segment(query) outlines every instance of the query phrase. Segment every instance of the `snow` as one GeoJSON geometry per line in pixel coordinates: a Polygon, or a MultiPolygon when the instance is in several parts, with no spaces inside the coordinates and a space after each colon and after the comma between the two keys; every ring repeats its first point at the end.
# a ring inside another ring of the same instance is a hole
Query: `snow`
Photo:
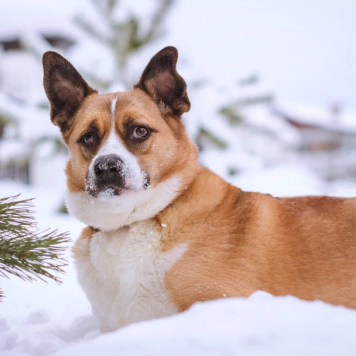
{"type": "Polygon", "coordinates": [[[353,330],[356,325],[356,312],[340,307],[333,307],[320,302],[305,302],[293,297],[274,297],[264,292],[257,292],[247,299],[228,299],[195,304],[187,312],[167,318],[135,324],[118,331],[95,338],[64,349],[54,355],[68,356],[105,354],[106,356],[117,355],[190,355],[194,356],[225,355],[352,355],[356,346],[356,341],[353,330]]]}
{"type": "Polygon", "coordinates": [[[267,168],[252,172],[243,173],[234,178],[230,178],[231,182],[244,190],[248,190],[271,194],[275,196],[313,195],[320,195],[324,193],[324,185],[314,173],[299,165],[293,164],[283,164],[267,168]]]}
{"type": "Polygon", "coordinates": [[[5,38],[12,39],[17,36],[22,36],[23,33],[32,33],[38,30],[45,34],[57,33],[57,31],[70,35],[77,34],[78,30],[73,24],[70,17],[83,2],[78,1],[70,3],[69,1],[51,0],[50,2],[45,0],[33,0],[30,2],[24,2],[21,0],[2,0],[0,4],[0,13],[7,15],[2,17],[0,24],[0,28],[1,38],[5,38]]]}

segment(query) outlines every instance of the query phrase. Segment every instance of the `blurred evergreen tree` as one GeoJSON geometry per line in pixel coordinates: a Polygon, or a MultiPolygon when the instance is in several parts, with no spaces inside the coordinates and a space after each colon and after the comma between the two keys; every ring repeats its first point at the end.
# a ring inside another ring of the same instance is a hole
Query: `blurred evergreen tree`
{"type": "Polygon", "coordinates": [[[272,103],[274,98],[272,94],[268,92],[266,93],[257,93],[250,92],[245,95],[243,89],[251,90],[258,86],[260,79],[257,75],[254,74],[247,77],[237,81],[236,85],[242,89],[241,93],[241,97],[237,98],[231,102],[221,107],[220,113],[231,125],[235,126],[241,124],[245,121],[243,112],[245,108],[249,108],[255,105],[264,104],[268,105],[272,103]]]}
{"type": "MultiPolygon", "coordinates": [[[[59,51],[68,59],[73,61],[80,73],[96,88],[103,92],[117,90],[121,86],[125,89],[131,89],[139,74],[131,66],[140,56],[139,52],[149,47],[164,35],[164,25],[175,0],[152,0],[148,3],[153,7],[146,12],[128,0],[87,0],[86,10],[74,17],[75,28],[80,28],[80,35],[74,34],[72,47],[59,49],[46,42],[40,33],[23,36],[23,48],[37,57],[39,63],[43,53],[48,50],[59,51]],[[105,56],[100,55],[104,45],[105,56]],[[105,68],[111,68],[106,73],[105,68]]],[[[235,142],[244,140],[248,143],[251,131],[269,137],[274,134],[248,119],[254,114],[250,108],[265,106],[266,120],[270,120],[269,111],[274,98],[267,92],[261,92],[259,76],[253,74],[234,83],[229,83],[231,91],[225,96],[215,84],[209,84],[200,78],[194,78],[194,72],[189,78],[189,67],[188,75],[184,75],[188,85],[188,91],[193,103],[191,112],[185,115],[188,132],[201,151],[207,152],[211,149],[228,152],[233,162],[226,164],[225,174],[229,175],[244,171],[247,167],[236,164],[231,149],[241,156],[251,147],[235,146],[235,142]],[[211,104],[209,98],[213,99],[211,104]]],[[[67,151],[58,133],[49,135],[45,133],[39,137],[30,136],[32,141],[25,145],[31,149],[24,150],[26,157],[35,155],[38,146],[50,143],[53,151],[58,154],[67,151]]],[[[48,118],[48,103],[43,101],[35,103],[38,113],[48,118]]],[[[0,119],[0,133],[10,125],[8,120],[0,119]]],[[[32,164],[28,158],[29,165],[22,164],[25,172],[29,171],[28,166],[32,164]]],[[[269,143],[265,147],[259,146],[264,154],[269,143]]],[[[65,207],[61,205],[59,212],[66,212],[65,207]]],[[[257,161],[259,154],[257,150],[253,153],[257,161]]],[[[16,118],[20,127],[22,118],[16,118]]],[[[147,63],[146,53],[143,65],[147,63]]],[[[12,139],[21,141],[21,137],[12,139]]],[[[209,164],[208,158],[204,163],[209,164]]],[[[26,113],[25,106],[22,111],[26,113]]]]}
{"type": "Polygon", "coordinates": [[[113,50],[115,58],[116,70],[111,80],[106,82],[101,80],[94,75],[89,74],[91,81],[101,88],[108,89],[111,84],[119,82],[129,89],[132,84],[126,74],[127,64],[131,56],[143,48],[149,45],[163,35],[163,24],[174,1],[172,0],[157,0],[157,5],[155,11],[149,20],[148,26],[144,29],[140,19],[133,14],[129,14],[123,18],[118,18],[114,16],[120,9],[120,0],[90,0],[103,20],[109,30],[105,33],[100,31],[95,24],[90,22],[82,17],[77,16],[75,20],[84,32],[101,43],[106,45],[113,50]]]}
{"type": "MultiPolygon", "coordinates": [[[[200,126],[195,135],[195,141],[201,151],[214,150],[222,150],[222,158],[225,153],[231,157],[230,162],[226,159],[225,170],[218,172],[226,177],[235,175],[246,170],[246,165],[237,163],[234,158],[238,155],[242,156],[247,153],[251,157],[245,157],[242,161],[257,159],[263,156],[262,152],[258,152],[259,148],[255,145],[255,151],[251,150],[250,148],[256,140],[262,142],[272,139],[278,142],[278,138],[272,128],[262,127],[260,121],[250,120],[255,116],[265,116],[266,121],[273,120],[272,110],[274,102],[274,97],[270,91],[262,87],[260,79],[255,73],[222,88],[213,87],[209,90],[213,90],[218,103],[213,106],[210,114],[214,120],[201,120],[200,126]]],[[[260,145],[262,151],[267,153],[268,147],[260,145]]],[[[205,153],[205,158],[209,155],[205,153]]]]}

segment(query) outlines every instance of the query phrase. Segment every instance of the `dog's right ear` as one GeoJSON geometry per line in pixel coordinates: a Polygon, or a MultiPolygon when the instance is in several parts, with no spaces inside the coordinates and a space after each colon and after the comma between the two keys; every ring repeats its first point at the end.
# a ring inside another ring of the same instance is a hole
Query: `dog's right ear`
{"type": "Polygon", "coordinates": [[[190,102],[187,93],[185,80],[177,73],[176,66],[178,58],[178,50],[174,47],[170,46],[163,49],[154,56],[146,67],[138,83],[135,87],[144,91],[154,100],[164,115],[168,114],[179,117],[185,112],[190,111],[190,102]]]}
{"type": "Polygon", "coordinates": [[[86,97],[96,91],[91,88],[71,64],[59,54],[54,52],[46,52],[43,56],[43,60],[44,78],[43,82],[45,91],[50,103],[51,108],[50,113],[52,122],[61,128],[62,134],[70,127],[73,122],[75,114],[86,97]]]}

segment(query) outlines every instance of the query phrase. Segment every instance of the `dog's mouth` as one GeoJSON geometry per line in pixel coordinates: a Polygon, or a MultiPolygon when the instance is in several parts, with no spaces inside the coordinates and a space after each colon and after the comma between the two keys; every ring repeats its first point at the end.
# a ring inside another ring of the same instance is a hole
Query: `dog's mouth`
{"type": "Polygon", "coordinates": [[[108,186],[108,187],[100,192],[100,195],[104,197],[120,196],[123,190],[124,190],[123,188],[119,188],[112,186],[108,186]]]}
{"type": "Polygon", "coordinates": [[[99,186],[95,184],[93,185],[87,184],[87,187],[86,192],[92,196],[94,197],[101,198],[106,198],[117,197],[122,195],[126,192],[133,191],[133,189],[129,187],[119,187],[115,185],[110,184],[106,185],[102,185],[102,184],[99,186]]]}
{"type": "Polygon", "coordinates": [[[146,178],[142,186],[138,188],[133,186],[128,186],[124,184],[114,184],[111,182],[106,183],[93,181],[94,182],[90,182],[90,179],[87,179],[86,189],[85,189],[87,193],[94,197],[101,198],[110,198],[117,197],[129,194],[131,192],[142,190],[147,190],[150,185],[150,180],[146,178]]]}

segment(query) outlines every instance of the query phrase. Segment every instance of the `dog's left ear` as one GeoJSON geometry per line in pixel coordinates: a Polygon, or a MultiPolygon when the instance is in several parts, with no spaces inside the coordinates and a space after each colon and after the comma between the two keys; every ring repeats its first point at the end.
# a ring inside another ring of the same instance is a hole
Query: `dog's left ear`
{"type": "Polygon", "coordinates": [[[183,78],[177,73],[176,66],[178,55],[178,50],[174,47],[166,47],[156,54],[151,60],[145,69],[138,83],[135,87],[144,91],[152,97],[157,104],[164,115],[171,115],[179,117],[185,112],[190,111],[190,102],[186,90],[186,84],[183,78]]]}
{"type": "Polygon", "coordinates": [[[51,119],[54,124],[60,127],[63,134],[72,124],[76,113],[86,97],[93,93],[97,92],[90,87],[77,71],[67,60],[57,53],[53,52],[46,52],[43,56],[43,60],[44,78],[43,82],[45,91],[50,103],[51,109],[51,119]]]}

